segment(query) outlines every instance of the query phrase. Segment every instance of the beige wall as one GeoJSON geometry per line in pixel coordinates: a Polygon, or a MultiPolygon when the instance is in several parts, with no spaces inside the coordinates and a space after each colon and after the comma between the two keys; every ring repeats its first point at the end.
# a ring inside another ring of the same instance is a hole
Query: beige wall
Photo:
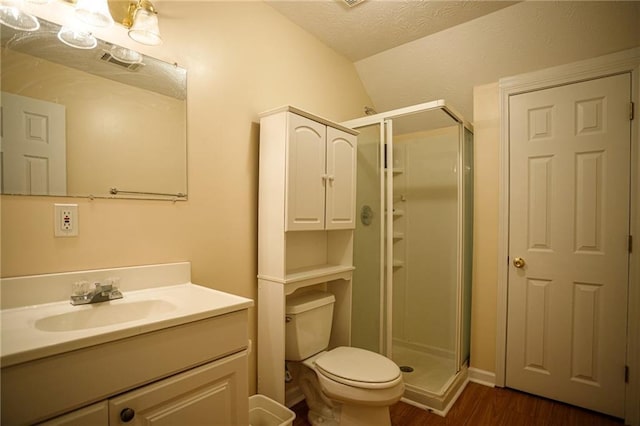
{"type": "MultiPolygon", "coordinates": [[[[163,2],[160,19],[164,42],[157,56],[175,61],[188,70],[188,160],[189,200],[185,202],[102,200],[1,196],[2,277],[186,260],[192,261],[192,280],[197,283],[252,298],[256,297],[257,253],[258,112],[286,104],[292,104],[322,116],[339,121],[361,116],[365,105],[371,103],[352,64],[261,2],[163,2]],[[79,236],[75,238],[53,238],[53,203],[70,201],[79,203],[79,236]]],[[[250,390],[255,391],[255,350],[250,361],[250,390]]],[[[255,342],[255,309],[253,309],[250,335],[255,342]]]]}
{"type": "Polygon", "coordinates": [[[493,83],[474,87],[473,97],[474,127],[474,199],[474,231],[471,341],[471,366],[480,369],[495,372],[496,340],[497,279],[498,263],[498,212],[500,115],[498,83],[493,83]]]}

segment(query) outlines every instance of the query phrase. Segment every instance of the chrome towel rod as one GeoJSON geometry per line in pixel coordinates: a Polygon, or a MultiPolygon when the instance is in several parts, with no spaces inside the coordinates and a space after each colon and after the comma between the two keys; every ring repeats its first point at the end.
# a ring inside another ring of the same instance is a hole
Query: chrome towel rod
{"type": "Polygon", "coordinates": [[[185,198],[187,194],[183,193],[174,193],[176,194],[168,193],[147,192],[129,191],[120,190],[113,186],[110,190],[110,194],[114,195],[121,194],[147,195],[165,196],[170,197],[185,198]]]}

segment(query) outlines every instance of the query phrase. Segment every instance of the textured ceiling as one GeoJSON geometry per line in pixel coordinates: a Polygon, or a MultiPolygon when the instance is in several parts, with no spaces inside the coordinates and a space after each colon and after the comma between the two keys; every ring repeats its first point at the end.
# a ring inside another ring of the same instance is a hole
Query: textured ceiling
{"type": "Polygon", "coordinates": [[[640,46],[640,1],[523,1],[519,2],[416,0],[368,0],[350,9],[338,0],[296,0],[290,1],[264,0],[282,14],[329,46],[352,60],[375,109],[381,112],[440,99],[444,99],[468,120],[473,121],[473,87],[496,82],[501,78],[577,61],[640,46]]]}
{"type": "Polygon", "coordinates": [[[324,43],[354,62],[392,48],[477,18],[516,3],[511,1],[430,1],[408,0],[367,0],[351,8],[339,0],[266,0],[266,2],[287,18],[314,35],[324,43]]]}
{"type": "Polygon", "coordinates": [[[413,41],[356,62],[356,69],[376,109],[380,112],[443,98],[468,120],[473,122],[473,87],[496,82],[503,77],[508,77],[608,54],[635,47],[640,45],[640,1],[525,1],[468,22],[413,41]]]}

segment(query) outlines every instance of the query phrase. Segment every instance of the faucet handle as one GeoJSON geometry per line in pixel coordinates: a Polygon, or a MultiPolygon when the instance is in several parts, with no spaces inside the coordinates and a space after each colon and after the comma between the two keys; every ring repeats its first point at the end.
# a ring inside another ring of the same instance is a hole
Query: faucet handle
{"type": "Polygon", "coordinates": [[[89,293],[90,292],[89,287],[89,282],[85,280],[81,280],[73,283],[72,288],[72,295],[77,296],[83,296],[89,293]]]}
{"type": "Polygon", "coordinates": [[[123,296],[118,287],[119,287],[120,279],[119,277],[113,277],[105,280],[105,283],[110,286],[108,287],[110,288],[109,293],[109,298],[110,300],[122,298],[123,296]]]}
{"type": "Polygon", "coordinates": [[[115,291],[118,290],[120,282],[120,278],[118,277],[111,277],[104,280],[103,288],[106,287],[107,289],[115,291]]]}
{"type": "Polygon", "coordinates": [[[113,287],[113,285],[109,282],[102,282],[104,283],[100,283],[100,287],[102,290],[103,291],[111,291],[113,287]]]}

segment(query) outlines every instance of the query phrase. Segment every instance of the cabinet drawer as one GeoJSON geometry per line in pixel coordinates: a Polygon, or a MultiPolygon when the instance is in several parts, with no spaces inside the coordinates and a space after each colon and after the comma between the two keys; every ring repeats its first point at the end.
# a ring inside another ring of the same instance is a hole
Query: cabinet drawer
{"type": "Polygon", "coordinates": [[[102,401],[92,405],[55,418],[40,424],[40,426],[108,426],[108,405],[107,401],[102,401]]]}

